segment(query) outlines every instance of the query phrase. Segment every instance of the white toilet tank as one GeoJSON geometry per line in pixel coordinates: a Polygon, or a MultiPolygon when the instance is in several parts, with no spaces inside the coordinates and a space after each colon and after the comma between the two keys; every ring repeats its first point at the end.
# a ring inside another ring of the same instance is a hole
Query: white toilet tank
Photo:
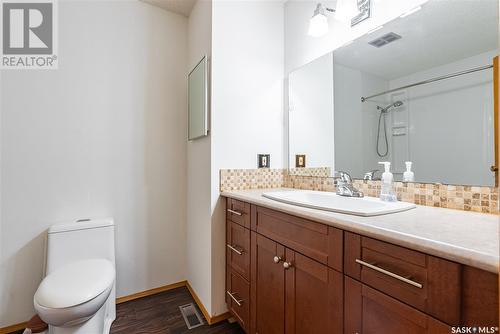
{"type": "Polygon", "coordinates": [[[101,258],[107,259],[115,265],[114,228],[114,221],[110,218],[104,219],[87,219],[51,226],[48,231],[46,262],[46,276],[61,266],[79,260],[101,258]]]}

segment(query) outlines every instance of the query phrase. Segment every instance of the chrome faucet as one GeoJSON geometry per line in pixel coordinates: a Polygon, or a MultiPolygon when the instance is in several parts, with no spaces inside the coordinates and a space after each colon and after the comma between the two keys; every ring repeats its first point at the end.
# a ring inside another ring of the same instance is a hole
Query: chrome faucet
{"type": "Polygon", "coordinates": [[[336,194],[341,196],[352,197],[364,197],[364,194],[353,186],[351,176],[346,172],[340,171],[336,171],[334,177],[336,180],[336,194]]]}
{"type": "Polygon", "coordinates": [[[376,172],[377,172],[380,170],[376,169],[365,173],[363,179],[364,180],[375,180],[374,176],[376,172]]]}

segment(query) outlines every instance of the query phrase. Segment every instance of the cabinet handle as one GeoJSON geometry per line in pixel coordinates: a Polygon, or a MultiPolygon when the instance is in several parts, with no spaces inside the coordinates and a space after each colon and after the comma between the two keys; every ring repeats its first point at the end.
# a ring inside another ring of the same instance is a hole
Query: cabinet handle
{"type": "Polygon", "coordinates": [[[273,263],[279,264],[277,263],[281,262],[282,258],[278,256],[274,256],[273,261],[275,262],[273,263]]]}
{"type": "Polygon", "coordinates": [[[227,244],[227,247],[231,250],[239,255],[242,255],[243,254],[243,250],[240,250],[234,246],[233,246],[229,244],[227,244]]]}
{"type": "Polygon", "coordinates": [[[240,307],[242,306],[243,301],[242,299],[238,300],[231,292],[227,291],[226,292],[235,303],[240,307]]]}
{"type": "Polygon", "coordinates": [[[355,262],[376,271],[384,274],[411,285],[421,289],[423,288],[423,285],[419,283],[404,277],[391,272],[381,268],[374,265],[358,259],[356,259],[355,262]]]}
{"type": "Polygon", "coordinates": [[[242,213],[234,210],[228,209],[227,210],[227,211],[233,214],[240,216],[242,216],[242,213]]]}
{"type": "Polygon", "coordinates": [[[285,262],[287,261],[283,262],[283,266],[285,269],[289,269],[294,266],[293,265],[291,262],[285,262]]]}

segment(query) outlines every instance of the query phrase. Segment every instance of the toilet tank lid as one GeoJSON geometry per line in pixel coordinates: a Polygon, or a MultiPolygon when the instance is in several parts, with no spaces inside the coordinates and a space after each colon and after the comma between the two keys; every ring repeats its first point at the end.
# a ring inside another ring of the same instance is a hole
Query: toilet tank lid
{"type": "Polygon", "coordinates": [[[100,218],[98,219],[82,219],[65,223],[53,225],[49,228],[48,232],[49,234],[54,233],[73,231],[96,228],[112,226],[115,224],[112,218],[100,218]]]}
{"type": "Polygon", "coordinates": [[[93,299],[112,286],[115,279],[115,269],[112,263],[105,259],[88,259],[71,263],[59,268],[44,278],[38,288],[34,297],[34,301],[40,305],[47,308],[67,308],[85,303],[93,299]]]}

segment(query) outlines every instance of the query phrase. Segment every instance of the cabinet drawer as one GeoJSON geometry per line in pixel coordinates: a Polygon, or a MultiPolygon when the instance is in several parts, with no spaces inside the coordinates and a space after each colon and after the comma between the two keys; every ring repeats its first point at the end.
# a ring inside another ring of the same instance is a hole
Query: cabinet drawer
{"type": "Polygon", "coordinates": [[[410,333],[433,334],[447,334],[452,333],[451,327],[423,313],[380,292],[350,278],[345,275],[345,291],[344,289],[345,310],[344,333],[348,334],[361,333],[410,333]]]}
{"type": "Polygon", "coordinates": [[[460,324],[460,312],[461,268],[458,264],[384,242],[346,232],[345,237],[345,254],[344,265],[346,274],[370,286],[433,316],[438,319],[451,325],[460,324]]]}
{"type": "Polygon", "coordinates": [[[243,329],[248,333],[250,303],[249,299],[250,293],[250,287],[248,282],[242,277],[228,267],[226,273],[227,273],[226,286],[226,302],[230,311],[240,324],[243,329]]]}
{"type": "Polygon", "coordinates": [[[227,264],[235,271],[248,280],[250,279],[250,230],[238,224],[228,220],[226,226],[226,254],[227,264]]]}
{"type": "Polygon", "coordinates": [[[229,198],[227,198],[226,207],[226,219],[241,225],[247,228],[250,228],[250,204],[244,202],[229,198]]]}
{"type": "Polygon", "coordinates": [[[315,260],[341,272],[342,271],[343,237],[343,231],[329,226],[304,219],[261,207],[254,207],[252,214],[252,218],[251,229],[259,233],[315,260]]]}

